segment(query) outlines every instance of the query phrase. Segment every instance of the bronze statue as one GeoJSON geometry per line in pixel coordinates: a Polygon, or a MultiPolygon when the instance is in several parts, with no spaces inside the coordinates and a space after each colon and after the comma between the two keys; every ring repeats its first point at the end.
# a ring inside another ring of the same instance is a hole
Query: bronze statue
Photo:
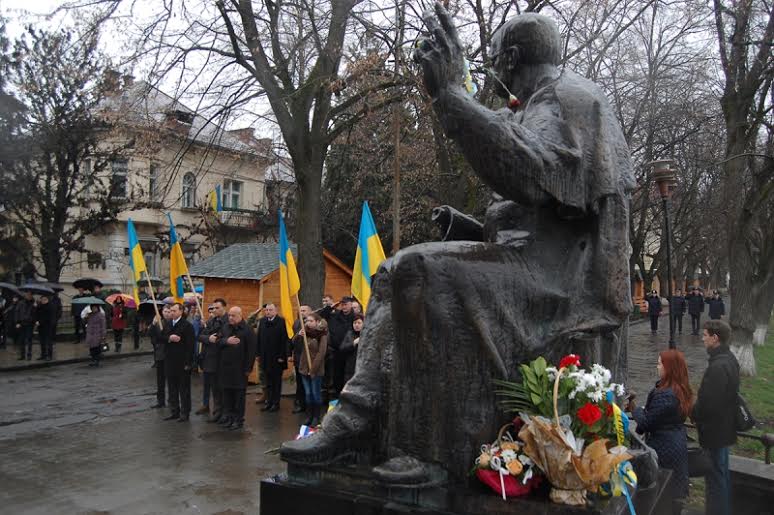
{"type": "MultiPolygon", "coordinates": [[[[430,35],[421,41],[415,56],[445,132],[456,141],[478,175],[496,192],[482,226],[466,219],[462,233],[476,241],[449,241],[421,244],[404,249],[386,262],[375,277],[366,326],[362,334],[356,372],[342,392],[339,406],[325,418],[321,431],[310,438],[283,444],[280,456],[289,463],[315,465],[353,460],[369,463],[381,482],[419,485],[441,480],[464,481],[482,442],[490,441],[505,417],[498,411],[491,379],[516,379],[518,364],[542,355],[553,362],[573,351],[586,361],[603,363],[621,380],[626,373],[625,327],[632,306],[629,288],[628,195],[634,186],[629,151],[617,121],[600,88],[569,70],[559,69],[560,37],[554,22],[539,14],[523,14],[510,19],[492,38],[492,55],[502,97],[518,96],[520,106],[493,111],[479,103],[463,89],[463,51],[448,13],[438,4],[435,13],[424,16],[430,35]]],[[[441,209],[435,216],[447,220],[441,209]]]]}

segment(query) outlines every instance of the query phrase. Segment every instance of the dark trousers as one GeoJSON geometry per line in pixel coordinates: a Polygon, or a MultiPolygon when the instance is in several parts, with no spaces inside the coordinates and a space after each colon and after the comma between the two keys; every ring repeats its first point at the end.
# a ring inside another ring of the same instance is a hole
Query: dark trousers
{"type": "MultiPolygon", "coordinates": [[[[306,397],[304,385],[299,369],[299,365],[298,360],[294,360],[294,364],[296,383],[296,387],[295,402],[302,410],[306,410],[306,397]]],[[[306,359],[303,355],[299,359],[306,359]]]]}
{"type": "Polygon", "coordinates": [[[731,489],[729,469],[729,448],[725,447],[718,449],[707,449],[705,450],[710,460],[711,465],[710,469],[705,477],[705,509],[707,515],[729,515],[732,513],[731,508],[731,489]]]}
{"type": "Polygon", "coordinates": [[[89,352],[90,350],[90,356],[93,361],[98,362],[99,362],[101,355],[102,349],[101,345],[99,345],[95,347],[90,347],[89,352]]]}
{"type": "Polygon", "coordinates": [[[280,366],[265,368],[265,374],[267,385],[268,401],[269,405],[279,405],[281,397],[282,383],[282,374],[284,370],[280,366]]]}
{"type": "Polygon", "coordinates": [[[114,340],[116,348],[120,348],[121,344],[122,346],[123,334],[124,330],[122,329],[114,329],[113,332],[114,336],[114,340]]]}
{"type": "Polygon", "coordinates": [[[701,314],[691,314],[692,332],[694,334],[699,334],[701,324],[700,319],[701,321],[701,314]]]}
{"type": "Polygon", "coordinates": [[[244,423],[246,389],[223,388],[223,414],[231,420],[238,423],[244,423]]]}
{"type": "Polygon", "coordinates": [[[136,324],[133,331],[133,339],[134,349],[139,349],[140,343],[140,332],[139,328],[136,324]]]}
{"type": "Polygon", "coordinates": [[[72,315],[73,320],[73,324],[75,333],[76,341],[80,341],[81,339],[81,335],[83,327],[82,326],[82,321],[80,315],[74,315],[76,314],[72,315]]]}
{"type": "Polygon", "coordinates": [[[658,329],[659,315],[650,315],[650,323],[651,331],[656,332],[658,329]]]}
{"type": "Polygon", "coordinates": [[[677,331],[681,333],[682,331],[682,321],[683,315],[681,314],[674,314],[676,315],[672,315],[674,320],[674,325],[677,331]]]}
{"type": "Polygon", "coordinates": [[[216,397],[215,390],[217,387],[217,374],[214,372],[203,372],[203,390],[202,405],[208,407],[210,406],[209,402],[211,395],[213,398],[214,404],[219,404],[215,398],[216,397]]]}
{"type": "Polygon", "coordinates": [[[44,328],[39,326],[38,333],[40,342],[41,352],[41,358],[53,358],[53,328],[44,328]]]}
{"type": "Polygon", "coordinates": [[[32,340],[34,327],[31,324],[29,325],[22,324],[18,331],[18,338],[17,343],[19,347],[20,351],[20,357],[24,358],[26,352],[27,358],[31,358],[32,352],[32,340]]]}
{"type": "Polygon", "coordinates": [[[166,384],[165,367],[164,360],[155,361],[155,365],[157,386],[156,396],[158,405],[163,406],[165,405],[165,390],[166,384]]]}
{"type": "Polygon", "coordinates": [[[191,409],[191,394],[190,371],[178,370],[167,370],[168,404],[173,415],[189,416],[191,409]]]}

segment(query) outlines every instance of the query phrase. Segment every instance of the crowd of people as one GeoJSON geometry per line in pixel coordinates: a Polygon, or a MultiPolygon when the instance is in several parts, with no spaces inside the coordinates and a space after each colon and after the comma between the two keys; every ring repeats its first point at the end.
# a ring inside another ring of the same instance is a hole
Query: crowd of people
{"type": "Polygon", "coordinates": [[[737,435],[735,423],[740,381],[739,365],[729,346],[732,329],[722,320],[710,320],[703,324],[702,340],[710,358],[695,399],[690,385],[688,369],[683,353],[673,349],[661,351],[657,363],[658,381],[650,392],[643,407],[637,406],[631,396],[627,407],[637,424],[637,432],[645,435],[647,444],[655,450],[658,456],[659,466],[673,471],[676,500],[675,513],[679,513],[682,500],[688,495],[689,479],[688,441],[684,423],[689,417],[696,425],[700,444],[708,465],[705,477],[705,506],[707,514],[730,515],[729,449],[736,441],[737,435]]]}
{"type": "MultiPolygon", "coordinates": [[[[278,313],[274,303],[269,302],[248,316],[239,306],[230,306],[224,298],[215,299],[207,310],[206,320],[180,303],[165,304],[148,329],[154,351],[157,387],[155,408],[169,407],[170,412],[166,420],[189,421],[191,412],[191,373],[202,373],[202,402],[195,414],[208,416],[208,422],[220,425],[229,430],[243,429],[248,379],[258,358],[262,392],[256,402],[262,404],[261,411],[272,413],[280,410],[283,375],[292,361],[297,376],[293,413],[306,412],[305,424],[314,427],[320,423],[323,407],[328,401],[337,397],[346,382],[353,375],[360,334],[364,321],[359,305],[350,297],[344,297],[337,303],[327,294],[321,308],[316,310],[307,305],[300,305],[299,319],[294,322],[292,339],[288,337],[285,321],[278,313]]],[[[86,316],[86,335],[89,345],[92,323],[96,332],[106,333],[105,315],[95,305],[86,316]]],[[[94,362],[99,364],[99,354],[95,353],[94,362]]]]}
{"type": "Polygon", "coordinates": [[[62,301],[56,292],[50,295],[40,295],[36,300],[32,291],[25,291],[18,294],[13,294],[9,301],[2,307],[2,347],[8,342],[17,345],[19,352],[18,360],[32,360],[33,350],[33,336],[37,330],[40,346],[40,353],[37,359],[48,361],[53,360],[53,352],[56,329],[62,314],[62,301]]]}
{"type": "MultiPolygon", "coordinates": [[[[666,302],[669,307],[670,316],[674,319],[674,326],[677,333],[682,334],[682,327],[683,317],[686,312],[691,316],[691,335],[699,336],[701,324],[701,317],[707,304],[709,319],[714,320],[720,320],[725,314],[725,306],[723,298],[718,290],[713,290],[711,296],[705,297],[703,288],[691,286],[684,295],[680,288],[670,297],[666,297],[666,302]]],[[[647,310],[650,321],[651,331],[653,335],[657,334],[659,325],[659,318],[663,309],[662,298],[657,290],[653,290],[644,296],[647,303],[647,310]]]]}

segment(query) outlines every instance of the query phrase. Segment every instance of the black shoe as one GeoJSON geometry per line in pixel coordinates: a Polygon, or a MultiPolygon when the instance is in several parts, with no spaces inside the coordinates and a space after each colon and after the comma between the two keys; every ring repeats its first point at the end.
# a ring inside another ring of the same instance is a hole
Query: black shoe
{"type": "Polygon", "coordinates": [[[279,404],[274,404],[266,411],[271,412],[275,412],[279,411],[280,407],[279,404]]]}
{"type": "Polygon", "coordinates": [[[229,417],[221,417],[221,419],[216,423],[220,426],[226,427],[230,425],[232,421],[231,420],[229,417]]]}
{"type": "Polygon", "coordinates": [[[17,361],[21,361],[25,360],[25,357],[23,356],[21,356],[17,358],[17,361]]]}
{"type": "Polygon", "coordinates": [[[207,423],[219,423],[221,419],[221,417],[211,417],[207,419],[207,423]]]}
{"type": "Polygon", "coordinates": [[[180,415],[178,414],[172,414],[162,419],[165,420],[176,420],[180,418],[180,415]]]}
{"type": "Polygon", "coordinates": [[[187,415],[183,415],[179,417],[178,422],[188,422],[189,420],[189,416],[187,415]]]}
{"type": "Polygon", "coordinates": [[[36,361],[39,361],[47,359],[44,357],[46,356],[41,356],[37,358],[36,357],[36,361]]]}
{"type": "Polygon", "coordinates": [[[164,408],[165,406],[165,404],[158,403],[151,406],[151,409],[155,409],[164,408]]]}
{"type": "Polygon", "coordinates": [[[293,414],[301,413],[307,411],[306,408],[301,406],[302,405],[295,405],[292,411],[293,414]]]}
{"type": "Polygon", "coordinates": [[[260,408],[260,411],[264,412],[266,411],[270,411],[273,406],[274,405],[268,404],[264,404],[264,406],[260,408]]]}
{"type": "Polygon", "coordinates": [[[244,426],[245,425],[241,422],[234,422],[225,428],[230,431],[235,431],[242,430],[244,426]]]}

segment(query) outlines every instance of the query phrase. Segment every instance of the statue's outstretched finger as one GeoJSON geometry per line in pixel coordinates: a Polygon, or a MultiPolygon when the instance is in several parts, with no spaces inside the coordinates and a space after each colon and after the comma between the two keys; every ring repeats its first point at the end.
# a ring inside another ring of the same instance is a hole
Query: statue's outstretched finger
{"type": "Polygon", "coordinates": [[[440,3],[436,3],[435,6],[436,16],[451,43],[459,46],[459,39],[457,31],[450,14],[448,12],[440,3]]]}

